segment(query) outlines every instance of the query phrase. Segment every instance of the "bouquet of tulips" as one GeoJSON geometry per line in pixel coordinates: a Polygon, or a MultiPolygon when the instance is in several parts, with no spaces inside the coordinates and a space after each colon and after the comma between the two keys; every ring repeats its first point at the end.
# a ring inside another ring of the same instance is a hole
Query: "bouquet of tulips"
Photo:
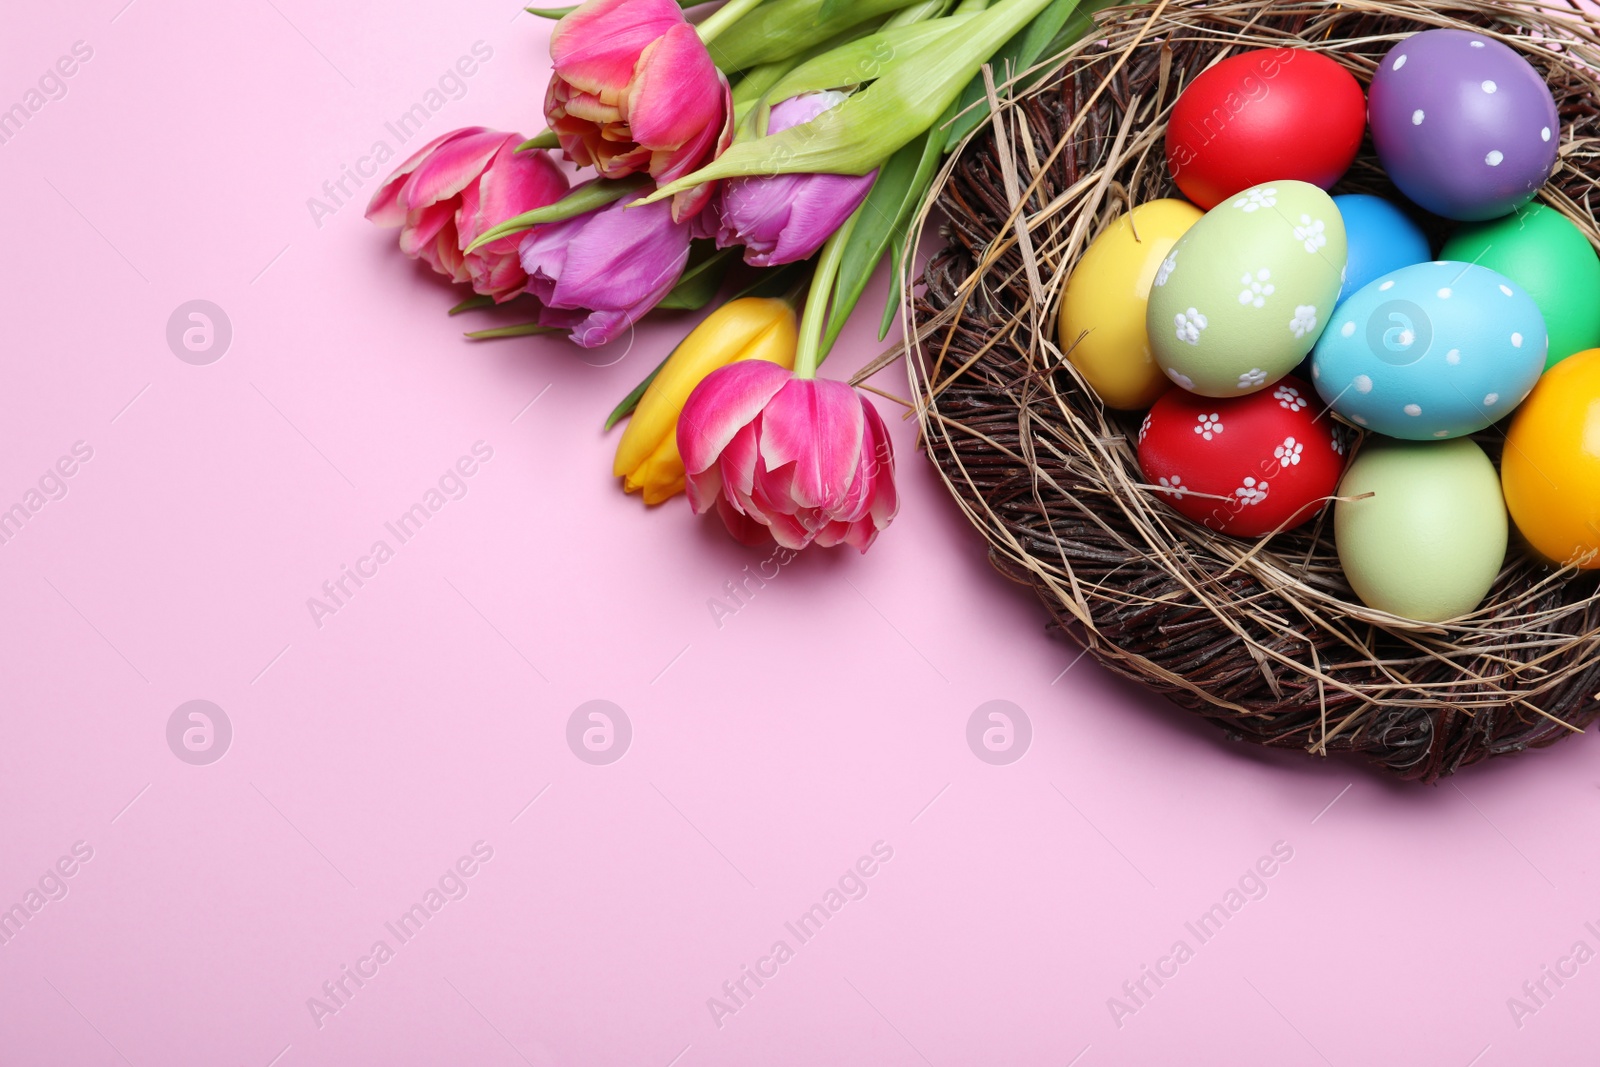
{"type": "MultiPolygon", "coordinates": [[[[817,377],[818,369],[881,261],[903,271],[907,229],[922,207],[942,158],[988,116],[997,83],[1011,91],[1087,29],[1090,0],[727,0],[589,0],[574,8],[531,12],[559,19],[549,42],[554,69],[544,99],[545,132],[533,138],[475,127],[445,133],[400,166],[375,195],[366,214],[379,225],[399,227],[401,250],[477,293],[451,313],[526,299],[538,312],[528,323],[467,334],[479,338],[563,332],[580,347],[610,343],[653,309],[700,309],[715,300],[731,267],[751,275],[748,286],[705,318],[613,412],[607,428],[627,417],[613,472],[652,506],[685,491],[696,513],[715,509],[733,536],[748,544],[869,546],[897,511],[891,442],[874,404],[847,383],[817,377]],[[574,185],[551,153],[594,175],[574,185]]],[[[879,331],[885,337],[895,311],[895,285],[879,331]]]]}

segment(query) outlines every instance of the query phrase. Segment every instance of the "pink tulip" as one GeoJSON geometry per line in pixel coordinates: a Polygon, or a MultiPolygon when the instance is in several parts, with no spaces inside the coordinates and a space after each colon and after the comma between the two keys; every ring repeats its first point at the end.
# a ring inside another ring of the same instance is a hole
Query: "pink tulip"
{"type": "Polygon", "coordinates": [[[513,150],[523,139],[517,134],[470,127],[449,132],[426,145],[398,168],[371,199],[365,216],[381,226],[401,228],[400,247],[407,256],[427,262],[435,271],[459,283],[470,282],[475,291],[503,303],[522,292],[528,279],[519,261],[516,237],[502,238],[464,255],[462,250],[487,229],[518,214],[555,202],[566,193],[569,181],[546,152],[536,151],[518,154],[513,150]]]}
{"type": "MultiPolygon", "coordinates": [[[[754,266],[775,266],[809,258],[862,203],[872,187],[877,171],[861,176],[820,173],[806,173],[732,179],[722,183],[716,208],[719,219],[717,242],[719,247],[745,245],[744,262],[754,266]]],[[[772,134],[809,122],[847,98],[845,93],[824,91],[788,98],[771,109],[767,133],[772,134]]]]}
{"type": "Polygon", "coordinates": [[[522,238],[521,262],[529,277],[528,291],[541,302],[540,324],[571,330],[570,339],[582,347],[594,347],[612,340],[654,307],[675,285],[688,260],[691,237],[700,235],[697,221],[675,223],[668,200],[633,208],[626,206],[653,191],[641,188],[602,208],[566,220],[536,227],[522,238]]]}
{"type": "MultiPolygon", "coordinates": [[[[643,171],[663,184],[693,172],[731,143],[733,111],[730,86],[674,0],[587,0],[557,23],[549,45],[554,68],[546,96],[545,116],[569,159],[581,166],[595,166],[604,177],[615,178],[643,171]]],[[[682,220],[700,212],[713,193],[712,186],[701,186],[674,196],[675,218],[682,220]]]]}
{"type": "Polygon", "coordinates": [[[749,545],[761,545],[772,539],[785,548],[799,549],[813,541],[825,547],[845,542],[864,552],[894,517],[898,504],[893,478],[893,449],[885,427],[874,406],[843,381],[799,377],[775,363],[754,360],[732,363],[709,374],[691,394],[678,421],[678,445],[685,465],[687,494],[697,514],[715,506],[732,536],[749,545]]]}

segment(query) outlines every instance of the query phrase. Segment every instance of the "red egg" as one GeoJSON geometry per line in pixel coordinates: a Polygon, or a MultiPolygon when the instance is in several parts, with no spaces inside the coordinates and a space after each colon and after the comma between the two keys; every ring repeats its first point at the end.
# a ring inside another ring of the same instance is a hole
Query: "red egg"
{"type": "Polygon", "coordinates": [[[1328,189],[1348,170],[1358,152],[1365,130],[1366,104],[1360,83],[1338,63],[1320,53],[1297,49],[1264,49],[1247,51],[1221,61],[1194,78],[1177,98],[1169,121],[1166,144],[1167,164],[1179,188],[1197,205],[1207,210],[1245,189],[1267,181],[1300,180],[1328,189]]]}
{"type": "Polygon", "coordinates": [[[1248,538],[1296,526],[1312,518],[1336,489],[1345,464],[1346,441],[1331,419],[1317,414],[1315,391],[1291,376],[1275,386],[1244,397],[1220,399],[1195,396],[1180,389],[1171,389],[1156,402],[1139,430],[1138,455],[1145,479],[1163,501],[1184,515],[1216,531],[1248,538]]]}

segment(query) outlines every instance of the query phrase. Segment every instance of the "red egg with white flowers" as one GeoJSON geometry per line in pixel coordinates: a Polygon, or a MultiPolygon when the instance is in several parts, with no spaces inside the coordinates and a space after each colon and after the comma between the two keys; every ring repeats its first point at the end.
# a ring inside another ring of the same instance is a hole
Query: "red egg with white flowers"
{"type": "Polygon", "coordinates": [[[1292,376],[1267,389],[1242,397],[1224,399],[1200,397],[1179,389],[1168,390],[1155,404],[1139,429],[1138,456],[1145,479],[1159,498],[1184,515],[1216,531],[1240,537],[1254,537],[1295,527],[1312,518],[1335,492],[1345,465],[1346,444],[1341,430],[1315,407],[1317,393],[1292,376]]]}
{"type": "Polygon", "coordinates": [[[1360,84],[1343,66],[1319,52],[1280,48],[1248,50],[1210,66],[1187,85],[1174,104],[1166,133],[1166,158],[1176,184],[1191,201],[1207,210],[1250,187],[1269,181],[1300,180],[1328,190],[1349,169],[1360,147],[1366,127],[1366,100],[1360,84]]]}

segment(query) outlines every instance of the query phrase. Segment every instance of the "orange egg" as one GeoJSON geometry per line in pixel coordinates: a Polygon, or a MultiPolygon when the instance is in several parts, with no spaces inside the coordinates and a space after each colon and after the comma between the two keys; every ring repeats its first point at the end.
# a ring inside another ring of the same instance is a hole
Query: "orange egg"
{"type": "Polygon", "coordinates": [[[1589,349],[1569,357],[1547,371],[1515,414],[1502,458],[1502,487],[1512,519],[1525,538],[1541,554],[1558,563],[1579,562],[1584,569],[1600,568],[1600,349],[1589,349]]]}

